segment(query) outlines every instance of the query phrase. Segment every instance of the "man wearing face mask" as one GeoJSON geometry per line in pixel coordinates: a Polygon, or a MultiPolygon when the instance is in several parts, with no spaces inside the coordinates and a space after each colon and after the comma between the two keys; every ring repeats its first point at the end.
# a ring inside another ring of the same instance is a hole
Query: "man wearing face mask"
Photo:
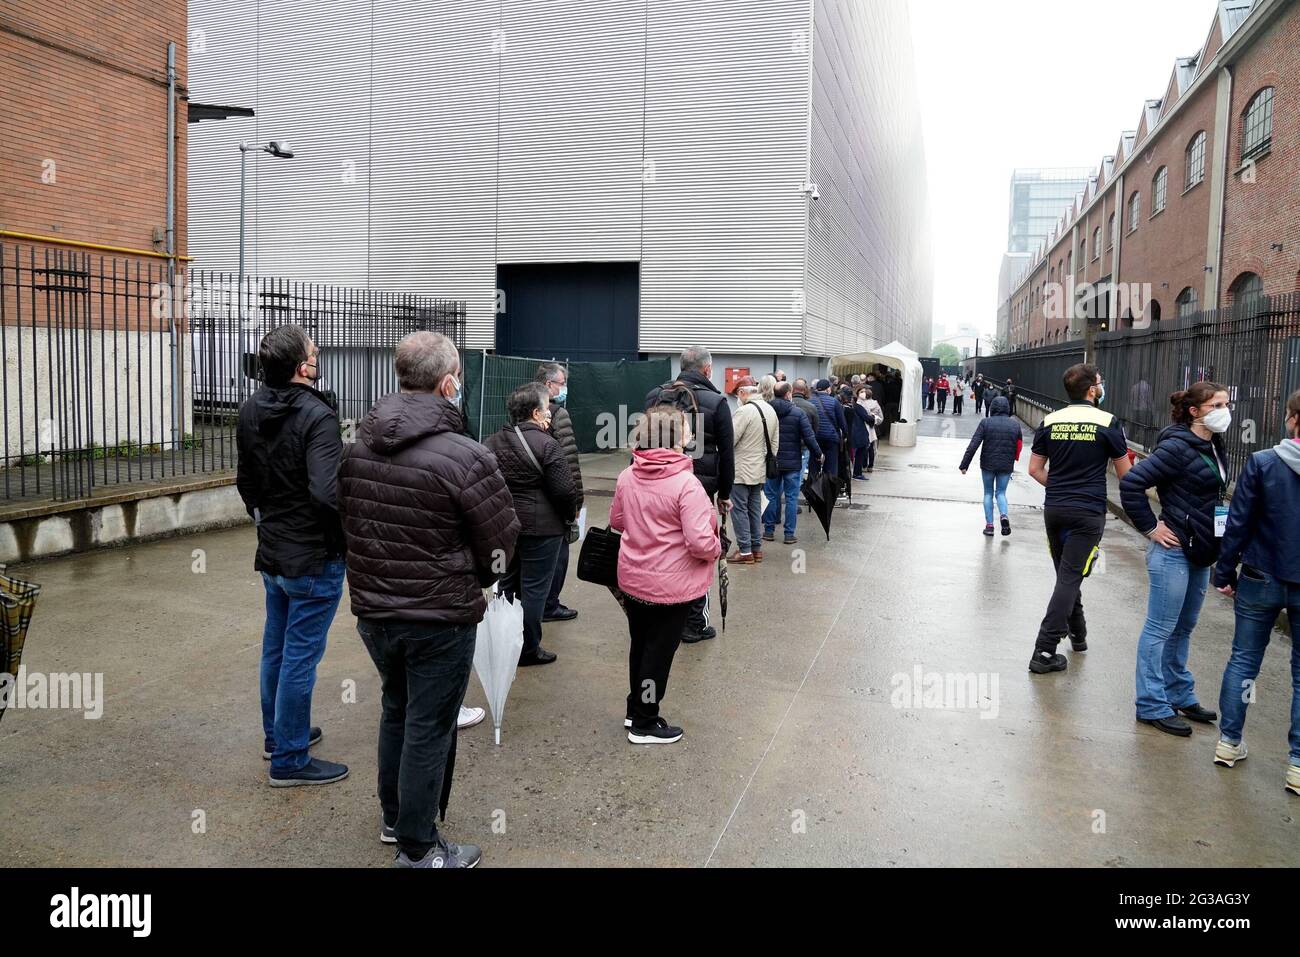
{"type": "MultiPolygon", "coordinates": [[[[548,362],[539,366],[535,379],[547,388],[550,400],[549,409],[551,418],[550,433],[559,444],[570,470],[577,493],[576,510],[581,511],[583,504],[583,479],[580,466],[578,445],[571,417],[566,407],[568,391],[566,369],[560,363],[548,362]]],[[[553,578],[543,614],[543,621],[568,621],[577,618],[578,611],[561,604],[560,594],[565,582],[569,560],[569,536],[568,531],[562,539],[553,578]]]]}
{"type": "Polygon", "coordinates": [[[338,417],[314,384],[319,378],[319,351],[302,327],[286,324],[270,331],[261,341],[258,358],[263,385],[241,406],[237,431],[237,489],[256,525],[258,544],[254,567],[262,574],[266,607],[260,678],[265,757],[271,761],[269,779],[273,787],[327,784],[347,777],[347,766],[310,757],[309,749],[321,739],[321,729],[309,723],[317,665],[325,651],[326,637],[342,595],[345,545],[336,500],[336,474],[342,450],[338,417]]]}
{"type": "Polygon", "coordinates": [[[379,400],[363,421],[339,469],[340,506],[348,542],[348,580],[357,629],[381,677],[383,689],[378,752],[378,795],[383,817],[380,841],[399,847],[394,866],[423,868],[474,867],[479,860],[479,848],[445,841],[435,823],[438,809],[450,796],[449,770],[454,764],[457,721],[472,666],[477,627],[488,607],[482,591],[500,577],[511,561],[520,525],[495,455],[463,433],[459,355],[450,338],[422,330],[406,336],[397,347],[394,365],[400,391],[379,400]]]}
{"type": "Polygon", "coordinates": [[[1075,653],[1087,651],[1087,627],[1080,595],[1082,581],[1091,573],[1105,526],[1107,510],[1107,465],[1112,462],[1121,480],[1130,468],[1126,439],[1118,418],[1100,408],[1105,389],[1098,368],[1081,363],[1066,370],[1062,384],[1073,403],[1046,416],[1034,435],[1029,475],[1046,488],[1044,518],[1051,556],[1056,570],[1056,584],[1040,628],[1029,670],[1037,675],[1066,670],[1068,662],[1055,648],[1068,635],[1075,653]]]}

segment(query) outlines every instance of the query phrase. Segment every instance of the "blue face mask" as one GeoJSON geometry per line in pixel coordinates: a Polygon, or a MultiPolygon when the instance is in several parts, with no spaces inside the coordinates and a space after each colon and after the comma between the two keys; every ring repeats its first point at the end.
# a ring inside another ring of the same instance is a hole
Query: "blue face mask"
{"type": "Polygon", "coordinates": [[[1096,400],[1096,404],[1099,406],[1103,403],[1105,395],[1105,388],[1103,383],[1099,388],[1096,400]]]}
{"type": "Polygon", "coordinates": [[[455,393],[447,398],[453,405],[459,408],[461,404],[463,392],[462,387],[458,379],[453,376],[453,380],[456,384],[455,393]]]}
{"type": "Polygon", "coordinates": [[[561,387],[558,393],[554,397],[554,401],[562,405],[567,400],[567,384],[561,387]]]}

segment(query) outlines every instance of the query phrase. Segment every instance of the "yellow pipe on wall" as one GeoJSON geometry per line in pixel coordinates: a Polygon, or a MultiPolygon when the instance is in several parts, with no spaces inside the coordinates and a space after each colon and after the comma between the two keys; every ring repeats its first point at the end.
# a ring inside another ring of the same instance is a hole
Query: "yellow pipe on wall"
{"type": "MultiPolygon", "coordinates": [[[[81,249],[125,254],[166,260],[172,258],[167,253],[72,240],[62,238],[30,234],[0,229],[0,238],[6,238],[57,245],[81,249]]],[[[192,256],[176,256],[176,260],[188,262],[193,261],[192,256]]]]}

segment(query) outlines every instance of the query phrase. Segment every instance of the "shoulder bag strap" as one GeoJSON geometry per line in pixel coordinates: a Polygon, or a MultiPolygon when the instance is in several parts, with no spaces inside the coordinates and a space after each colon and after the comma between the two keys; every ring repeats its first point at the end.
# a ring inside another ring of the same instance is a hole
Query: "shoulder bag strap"
{"type": "Polygon", "coordinates": [[[519,439],[525,453],[532,464],[536,468],[540,474],[545,474],[543,469],[539,463],[527,442],[520,428],[515,425],[514,430],[519,439]]]}
{"type": "Polygon", "coordinates": [[[763,428],[763,433],[766,449],[766,453],[769,457],[773,454],[772,451],[771,442],[768,428],[766,423],[766,419],[761,406],[756,406],[763,428]]]}

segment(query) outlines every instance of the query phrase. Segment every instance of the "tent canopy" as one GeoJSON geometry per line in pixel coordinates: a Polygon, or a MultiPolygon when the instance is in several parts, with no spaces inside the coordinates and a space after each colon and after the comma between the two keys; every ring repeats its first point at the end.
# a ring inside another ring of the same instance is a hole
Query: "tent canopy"
{"type": "Polygon", "coordinates": [[[836,356],[831,359],[831,373],[845,379],[854,374],[874,371],[875,365],[882,365],[899,370],[902,374],[903,386],[899,414],[901,420],[911,423],[918,423],[921,417],[921,384],[923,377],[923,370],[917,353],[895,341],[888,345],[866,352],[836,356]]]}

